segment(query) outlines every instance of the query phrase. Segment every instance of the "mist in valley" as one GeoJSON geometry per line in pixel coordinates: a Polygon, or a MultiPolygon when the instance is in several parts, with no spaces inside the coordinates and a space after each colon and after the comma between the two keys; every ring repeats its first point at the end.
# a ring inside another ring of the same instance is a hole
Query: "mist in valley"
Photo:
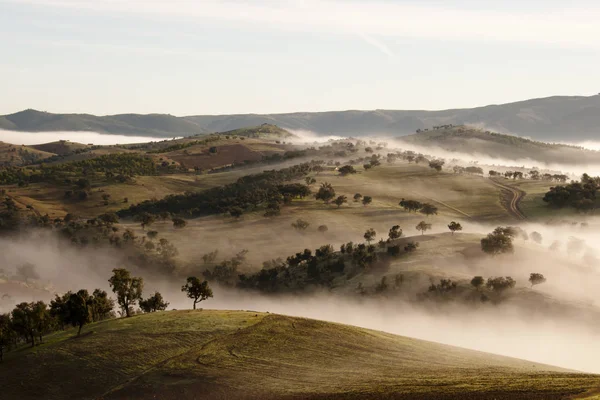
{"type": "MultiPolygon", "coordinates": [[[[468,218],[454,218],[466,228],[459,235],[471,235],[475,239],[461,251],[450,256],[441,253],[405,266],[428,269],[420,281],[408,282],[396,294],[361,297],[352,286],[284,295],[268,295],[218,286],[214,288],[214,298],[199,304],[205,308],[253,310],[336,322],[554,365],[581,371],[599,373],[600,341],[600,252],[595,245],[600,239],[600,218],[581,215],[566,221],[547,223],[490,223],[474,222],[468,218]],[[473,276],[480,275],[484,277],[511,276],[518,282],[516,288],[507,292],[500,304],[478,303],[468,305],[457,302],[436,303],[416,301],[417,294],[427,291],[427,276],[432,273],[468,283],[473,276]],[[518,225],[529,234],[529,239],[515,238],[515,254],[496,257],[485,256],[480,250],[478,240],[499,225],[518,225]],[[527,280],[531,272],[543,273],[548,282],[530,289],[527,280]],[[538,244],[530,237],[533,232],[541,233],[542,240],[538,244]]],[[[333,210],[292,208],[290,213],[278,218],[278,224],[267,218],[224,222],[222,217],[203,217],[191,222],[184,236],[157,221],[155,228],[179,249],[180,257],[190,260],[187,268],[200,276],[204,268],[200,263],[201,255],[217,249],[222,260],[248,248],[248,271],[259,271],[262,262],[279,257],[283,259],[306,248],[313,249],[328,243],[336,250],[347,241],[362,242],[362,235],[367,228],[374,227],[383,238],[392,224],[399,223],[404,229],[404,236],[414,236],[413,240],[434,243],[439,240],[451,240],[446,226],[451,220],[441,216],[434,217],[432,230],[425,236],[419,236],[413,227],[423,216],[406,215],[398,222],[390,218],[395,212],[387,209],[365,208],[357,211],[361,218],[345,216],[333,210]],[[290,222],[309,215],[314,228],[321,222],[330,228],[325,234],[300,234],[290,228],[290,222]]],[[[0,312],[7,312],[19,301],[50,300],[54,294],[71,290],[101,288],[111,293],[107,282],[113,268],[125,267],[145,279],[144,298],[159,290],[173,309],[189,309],[192,305],[180,290],[185,278],[133,268],[109,249],[76,249],[50,232],[35,232],[0,240],[0,263],[4,277],[0,277],[0,312]],[[17,276],[17,268],[25,263],[34,264],[37,277],[30,280],[17,276]]],[[[575,174],[600,174],[600,166],[589,166],[543,163],[529,159],[500,159],[484,154],[462,154],[435,148],[413,146],[383,138],[391,144],[381,154],[398,148],[420,152],[449,160],[460,159],[460,163],[509,168],[520,165],[575,174]]],[[[466,186],[450,189],[428,185],[416,177],[407,187],[395,188],[383,182],[366,182],[367,186],[377,202],[397,205],[400,191],[410,191],[442,201],[452,201],[470,189],[466,186]]],[[[323,142],[333,138],[319,138],[303,133],[297,143],[323,142]]],[[[331,183],[344,194],[344,178],[335,178],[331,183]]],[[[28,134],[18,133],[20,140],[12,140],[0,132],[3,141],[21,143],[28,134]]],[[[100,143],[90,137],[85,140],[73,136],[72,141],[100,143]]],[[[63,134],[37,142],[66,139],[63,134]]],[[[419,257],[428,257],[422,247],[415,254],[419,257]]],[[[114,144],[117,138],[107,134],[107,140],[114,144]]],[[[125,223],[126,227],[137,229],[134,224],[125,223]]]]}
{"type": "Polygon", "coordinates": [[[43,144],[62,140],[85,144],[102,145],[113,145],[122,144],[143,143],[155,141],[169,140],[169,139],[145,136],[138,136],[106,134],[88,131],[65,131],[43,132],[26,132],[18,131],[0,130],[0,141],[17,145],[32,145],[43,144]]]}
{"type": "MultiPolygon", "coordinates": [[[[422,303],[414,300],[417,294],[427,290],[427,281],[417,284],[405,283],[399,295],[379,295],[375,297],[361,297],[352,290],[343,292],[316,290],[311,292],[285,295],[264,295],[256,292],[214,287],[214,298],[199,304],[205,308],[253,310],[337,322],[483,351],[589,372],[600,372],[597,361],[600,349],[596,344],[600,338],[600,325],[597,294],[600,290],[600,263],[595,260],[600,254],[593,247],[600,235],[594,228],[600,221],[594,218],[587,221],[588,227],[569,225],[552,227],[535,224],[519,225],[527,232],[538,231],[544,239],[541,244],[517,238],[515,254],[492,258],[479,254],[473,257],[430,260],[430,267],[455,280],[470,279],[473,275],[492,276],[511,276],[517,280],[517,285],[500,304],[422,303]],[[527,281],[530,272],[542,272],[549,281],[530,290],[527,281]],[[567,250],[574,236],[584,242],[575,250],[567,250]],[[548,248],[558,240],[559,246],[552,251],[548,248]]],[[[0,241],[0,264],[4,266],[4,274],[12,279],[0,286],[1,292],[9,294],[0,301],[0,311],[8,311],[19,301],[50,300],[54,294],[72,290],[101,288],[111,293],[107,281],[113,267],[126,267],[145,280],[144,293],[146,297],[158,289],[170,304],[170,309],[190,309],[191,303],[180,290],[183,279],[132,268],[106,249],[75,249],[62,242],[51,233],[45,232],[0,241]],[[33,282],[15,282],[16,267],[24,263],[34,264],[39,277],[33,282]]],[[[490,225],[469,224],[461,235],[483,235],[494,228],[490,225]]],[[[286,254],[302,250],[296,245],[290,244],[286,254]]],[[[203,242],[204,246],[219,248],[217,244],[203,242]]],[[[248,247],[253,248],[252,239],[248,239],[248,247]]],[[[334,245],[342,243],[329,240],[334,245]]]]}

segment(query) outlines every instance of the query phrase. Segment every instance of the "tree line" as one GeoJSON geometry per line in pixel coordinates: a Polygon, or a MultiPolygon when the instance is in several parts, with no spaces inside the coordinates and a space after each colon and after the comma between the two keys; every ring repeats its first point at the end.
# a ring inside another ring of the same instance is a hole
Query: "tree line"
{"type": "MultiPolygon", "coordinates": [[[[158,291],[154,293],[146,299],[142,298],[144,283],[143,278],[134,276],[127,269],[121,268],[115,268],[108,282],[117,300],[109,297],[106,291],[97,288],[90,294],[85,288],[75,292],[69,291],[61,295],[56,294],[48,305],[43,301],[18,303],[10,313],[0,314],[0,361],[2,361],[5,351],[19,346],[28,343],[33,347],[43,343],[44,336],[58,331],[62,331],[71,326],[77,328],[77,337],[81,334],[82,328],[87,324],[117,317],[114,309],[117,305],[120,317],[129,317],[138,312],[148,313],[166,310],[169,304],[158,291]],[[134,310],[135,305],[139,305],[139,311],[134,310]]],[[[192,276],[187,279],[181,290],[193,303],[193,309],[196,309],[196,304],[214,296],[207,281],[192,276]]]]}
{"type": "Polygon", "coordinates": [[[305,163],[282,169],[266,171],[258,174],[247,175],[230,184],[205,190],[200,192],[188,193],[180,195],[170,195],[160,200],[147,200],[141,203],[133,205],[116,213],[121,217],[133,217],[142,213],[159,214],[163,212],[184,216],[193,217],[218,213],[234,212],[238,216],[245,212],[251,211],[274,203],[281,204],[288,202],[295,198],[300,198],[310,194],[310,189],[307,185],[299,184],[286,185],[285,182],[303,178],[313,170],[320,163],[305,163]]]}

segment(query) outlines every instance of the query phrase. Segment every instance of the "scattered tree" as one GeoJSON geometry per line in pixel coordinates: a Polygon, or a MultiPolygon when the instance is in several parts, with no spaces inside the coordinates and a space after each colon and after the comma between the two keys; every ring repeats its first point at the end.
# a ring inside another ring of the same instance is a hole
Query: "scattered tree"
{"type": "Polygon", "coordinates": [[[438,208],[428,203],[424,203],[419,211],[419,212],[426,215],[427,216],[433,215],[437,215],[438,209],[438,208]]]}
{"type": "Polygon", "coordinates": [[[321,225],[318,227],[318,231],[322,233],[324,233],[328,231],[328,229],[327,225],[321,225]]]}
{"type": "Polygon", "coordinates": [[[366,206],[372,203],[372,197],[370,196],[364,196],[362,200],[362,204],[365,206],[366,206]]]}
{"type": "Polygon", "coordinates": [[[137,215],[135,218],[136,221],[140,222],[142,229],[146,229],[144,228],[151,225],[155,222],[156,218],[155,216],[149,213],[145,212],[142,213],[137,215]]]}
{"type": "Polygon", "coordinates": [[[546,279],[543,274],[537,273],[531,273],[530,275],[529,282],[531,283],[531,287],[532,289],[534,285],[542,284],[546,282],[546,279]]]}
{"type": "Polygon", "coordinates": [[[213,298],[213,293],[211,288],[209,286],[207,281],[200,281],[200,279],[196,277],[188,277],[186,284],[182,286],[182,292],[185,292],[188,298],[193,299],[193,309],[196,310],[196,304],[209,298],[213,298]]]}
{"type": "Polygon", "coordinates": [[[516,285],[516,281],[510,277],[497,277],[495,278],[488,278],[486,285],[487,288],[496,292],[501,293],[508,289],[512,288],[516,285]]]}
{"type": "Polygon", "coordinates": [[[410,212],[416,212],[422,208],[422,204],[420,202],[413,200],[405,200],[404,198],[400,201],[399,205],[407,211],[410,212]]]}
{"type": "Polygon", "coordinates": [[[357,202],[363,198],[363,197],[360,193],[356,193],[353,197],[354,201],[357,202]]]}
{"type": "Polygon", "coordinates": [[[389,231],[389,235],[388,233],[389,239],[390,240],[395,240],[401,237],[403,232],[399,225],[394,225],[389,231]]]}
{"type": "Polygon", "coordinates": [[[303,231],[307,229],[310,224],[310,223],[304,220],[300,219],[299,219],[291,224],[295,229],[299,231],[303,231]]]}
{"type": "Polygon", "coordinates": [[[429,167],[439,172],[441,171],[444,164],[445,164],[444,160],[434,160],[429,162],[429,167]]]}
{"type": "Polygon", "coordinates": [[[342,204],[347,203],[347,197],[343,195],[339,195],[334,201],[334,205],[335,203],[338,207],[339,208],[342,204]]]}
{"type": "Polygon", "coordinates": [[[462,231],[463,228],[462,227],[460,223],[453,221],[448,225],[449,230],[451,231],[452,235],[457,231],[462,231]]]}
{"type": "Polygon", "coordinates": [[[139,305],[142,310],[146,313],[154,312],[159,311],[164,311],[168,307],[169,303],[165,302],[160,292],[156,291],[152,296],[147,299],[139,301],[139,305]]]}
{"type": "Polygon", "coordinates": [[[432,225],[423,221],[421,221],[416,227],[416,228],[419,232],[420,230],[422,234],[423,235],[425,231],[430,230],[432,227],[432,225]]]}
{"type": "Polygon", "coordinates": [[[143,287],[143,279],[140,277],[132,277],[128,270],[122,268],[113,269],[113,276],[109,279],[109,283],[113,291],[117,296],[117,302],[127,317],[131,317],[131,307],[135,305],[137,301],[141,299],[143,287]]]}
{"type": "Polygon", "coordinates": [[[492,233],[488,234],[485,238],[481,239],[481,247],[483,252],[493,255],[508,253],[512,253],[514,250],[512,240],[515,234],[514,230],[509,227],[505,228],[501,227],[497,227],[492,233]]]}
{"type": "Polygon", "coordinates": [[[374,239],[376,236],[376,232],[373,228],[369,228],[365,233],[364,235],[364,239],[370,244],[374,239]]]}
{"type": "Polygon", "coordinates": [[[349,174],[354,174],[357,172],[352,165],[346,165],[340,168],[339,167],[339,171],[340,175],[345,176],[349,174]]]}
{"type": "Polygon", "coordinates": [[[324,182],[319,189],[315,196],[316,199],[324,201],[324,203],[328,203],[335,197],[336,193],[331,184],[324,182]]]}

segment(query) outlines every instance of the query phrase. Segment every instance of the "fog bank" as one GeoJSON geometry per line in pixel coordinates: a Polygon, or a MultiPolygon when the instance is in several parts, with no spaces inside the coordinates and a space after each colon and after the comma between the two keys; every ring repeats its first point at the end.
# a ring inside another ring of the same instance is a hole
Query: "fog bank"
{"type": "Polygon", "coordinates": [[[70,131],[42,132],[20,132],[16,131],[0,130],[0,141],[17,145],[29,145],[42,144],[61,140],[65,140],[84,144],[105,145],[140,143],[155,141],[169,140],[169,138],[159,137],[161,138],[146,136],[135,136],[108,134],[104,134],[95,132],[79,131],[74,132],[70,131]]]}

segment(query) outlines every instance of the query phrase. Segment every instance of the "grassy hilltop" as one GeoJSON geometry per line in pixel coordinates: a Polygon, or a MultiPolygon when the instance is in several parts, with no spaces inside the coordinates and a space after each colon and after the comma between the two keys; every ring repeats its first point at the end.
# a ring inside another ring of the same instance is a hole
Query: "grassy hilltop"
{"type": "Polygon", "coordinates": [[[11,354],[0,368],[3,397],[24,399],[135,399],[226,399],[231,398],[274,399],[421,398],[461,399],[472,398],[521,399],[560,399],[600,387],[600,377],[570,372],[554,367],[337,324],[254,312],[205,310],[161,312],[92,324],[82,337],[74,337],[71,330],[46,337],[46,343],[33,349],[27,348],[11,354]],[[60,376],[74,378],[56,379],[60,376]]]}

